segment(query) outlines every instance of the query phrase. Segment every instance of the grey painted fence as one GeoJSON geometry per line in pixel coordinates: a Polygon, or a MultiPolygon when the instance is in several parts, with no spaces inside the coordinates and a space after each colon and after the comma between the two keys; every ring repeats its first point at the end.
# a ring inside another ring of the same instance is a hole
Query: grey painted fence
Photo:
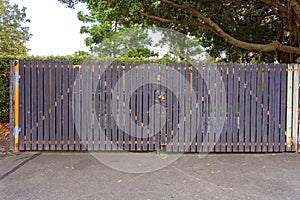
{"type": "Polygon", "coordinates": [[[74,67],[69,61],[40,61],[19,60],[20,72],[20,121],[19,146],[20,150],[49,150],[80,151],[84,150],[99,151],[153,151],[163,147],[170,152],[204,152],[208,151],[221,152],[278,152],[289,151],[293,149],[287,146],[285,133],[286,125],[287,74],[285,65],[263,64],[254,65],[248,64],[197,64],[191,65],[179,63],[122,63],[114,62],[110,64],[96,61],[87,62],[80,67],[74,67]],[[221,132],[217,134],[217,129],[209,126],[209,120],[219,118],[222,107],[226,111],[224,116],[225,121],[224,126],[220,120],[221,132]],[[161,84],[151,84],[147,82],[151,74],[157,74],[157,81],[167,81],[172,85],[172,89],[166,87],[161,84]],[[177,80],[169,74],[173,71],[179,72],[186,82],[177,80]],[[133,94],[127,106],[122,90],[133,94]],[[222,80],[225,91],[213,90],[222,80]],[[191,104],[191,97],[195,93],[197,100],[196,105],[191,104]],[[149,131],[163,125],[162,129],[154,134],[149,131]],[[135,90],[133,86],[140,81],[145,84],[135,90]],[[137,135],[137,127],[141,127],[144,135],[137,135]],[[118,116],[113,118],[112,110],[117,110],[118,116]],[[112,98],[114,91],[116,96],[115,105],[112,98]],[[222,106],[217,108],[212,108],[213,103],[222,106]],[[123,112],[118,111],[123,107],[129,108],[123,112]],[[180,94],[180,100],[173,94],[180,94]],[[163,114],[166,122],[160,120],[163,114]],[[134,120],[134,126],[127,120],[134,120]],[[152,107],[157,103],[162,107],[152,107]],[[120,81],[126,75],[126,78],[120,81]]]}

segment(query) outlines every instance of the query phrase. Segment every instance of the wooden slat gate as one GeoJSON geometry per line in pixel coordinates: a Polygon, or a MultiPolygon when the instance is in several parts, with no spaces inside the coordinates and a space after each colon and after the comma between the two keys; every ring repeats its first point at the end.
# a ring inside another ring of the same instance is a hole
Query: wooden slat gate
{"type": "Polygon", "coordinates": [[[19,67],[20,102],[19,106],[20,116],[19,149],[23,150],[110,151],[153,151],[163,147],[169,152],[275,152],[292,151],[294,147],[286,144],[287,76],[286,65],[278,64],[203,64],[199,63],[191,65],[182,63],[129,63],[90,61],[76,67],[67,61],[39,61],[19,60],[19,67]]]}

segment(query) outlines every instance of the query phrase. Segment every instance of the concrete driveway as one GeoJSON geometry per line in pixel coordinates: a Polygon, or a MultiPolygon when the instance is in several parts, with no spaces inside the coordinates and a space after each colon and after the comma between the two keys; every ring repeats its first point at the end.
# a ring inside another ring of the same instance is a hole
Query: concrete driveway
{"type": "MultiPolygon", "coordinates": [[[[166,167],[152,172],[135,174],[113,169],[104,164],[88,153],[49,153],[25,152],[18,155],[10,156],[0,160],[0,199],[107,199],[300,199],[300,154],[293,153],[285,154],[210,154],[200,158],[195,154],[185,154],[173,163],[166,167]]],[[[132,156],[125,153],[103,153],[121,166],[123,162],[120,157],[132,156]]],[[[146,154],[135,154],[149,160],[157,156],[154,152],[146,154]]],[[[167,157],[159,157],[163,163],[170,158],[167,157]]],[[[127,167],[141,166],[139,163],[132,161],[133,165],[127,167]]]]}

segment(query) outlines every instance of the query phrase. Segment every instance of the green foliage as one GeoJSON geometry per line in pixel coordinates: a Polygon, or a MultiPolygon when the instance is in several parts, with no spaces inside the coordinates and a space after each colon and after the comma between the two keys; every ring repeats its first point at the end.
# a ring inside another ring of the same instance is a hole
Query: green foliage
{"type": "MultiPolygon", "coordinates": [[[[109,1],[95,0],[57,0],[66,4],[70,7],[74,7],[79,2],[86,3],[91,14],[80,14],[78,19],[89,25],[82,28],[82,32],[90,34],[87,45],[100,44],[102,40],[111,36],[112,32],[123,28],[127,28],[134,24],[138,24],[145,28],[151,26],[170,29],[192,36],[198,39],[212,57],[220,61],[229,62],[272,62],[276,61],[283,62],[294,62],[298,55],[292,53],[276,51],[268,53],[263,53],[259,51],[252,51],[246,50],[246,45],[243,49],[232,45],[216,34],[211,29],[200,26],[187,23],[168,23],[148,18],[141,14],[143,13],[165,19],[186,22],[203,22],[197,16],[192,14],[187,11],[180,9],[157,0],[140,1],[132,0],[113,0],[109,1]]],[[[188,7],[201,12],[202,15],[212,20],[231,37],[241,41],[256,44],[268,44],[274,41],[278,41],[282,44],[299,48],[300,35],[299,20],[299,11],[295,8],[291,8],[290,1],[283,0],[271,1],[266,1],[254,0],[250,1],[242,0],[231,0],[227,1],[221,0],[212,1],[202,0],[193,1],[187,0],[171,0],[177,4],[183,4],[188,7]]],[[[295,2],[299,4],[300,0],[295,2]]],[[[212,24],[205,24],[209,26],[212,24]]]]}
{"type": "Polygon", "coordinates": [[[12,57],[8,56],[0,56],[0,122],[5,122],[9,121],[9,93],[10,73],[9,62],[12,57]]]}
{"type": "Polygon", "coordinates": [[[19,8],[18,5],[10,5],[8,0],[0,0],[0,55],[23,55],[27,54],[26,41],[28,41],[31,35],[29,33],[29,28],[24,26],[23,27],[23,23],[30,22],[26,17],[26,8],[19,8]]]}
{"type": "Polygon", "coordinates": [[[84,60],[88,59],[92,59],[92,57],[86,56],[58,56],[42,57],[22,56],[0,55],[0,122],[8,122],[9,120],[9,111],[10,97],[9,93],[10,75],[10,61],[15,60],[23,59],[30,60],[70,60],[75,65],[80,65],[84,60]]]}
{"type": "Polygon", "coordinates": [[[134,49],[145,49],[145,46],[150,45],[152,42],[147,33],[138,25],[135,25],[130,28],[124,28],[116,32],[113,31],[109,33],[110,37],[106,37],[100,42],[102,43],[96,43],[92,45],[91,46],[91,52],[96,54],[97,56],[102,57],[106,56],[113,57],[119,57],[123,55],[126,51],[134,49]]]}
{"type": "Polygon", "coordinates": [[[153,57],[157,57],[159,56],[157,52],[156,54],[155,52],[150,50],[146,48],[139,48],[135,49],[131,49],[124,52],[122,56],[125,57],[130,57],[128,58],[135,57],[142,57],[146,58],[153,57]]]}

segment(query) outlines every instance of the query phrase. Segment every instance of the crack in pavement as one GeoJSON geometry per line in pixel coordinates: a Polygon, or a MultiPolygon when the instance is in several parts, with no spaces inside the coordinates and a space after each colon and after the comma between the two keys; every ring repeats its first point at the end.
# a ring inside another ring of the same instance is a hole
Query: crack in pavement
{"type": "Polygon", "coordinates": [[[42,152],[38,152],[40,153],[35,154],[22,162],[13,168],[11,170],[0,176],[0,181],[4,180],[4,179],[10,175],[15,172],[23,166],[30,161],[34,159],[40,155],[42,154],[42,152]]]}

